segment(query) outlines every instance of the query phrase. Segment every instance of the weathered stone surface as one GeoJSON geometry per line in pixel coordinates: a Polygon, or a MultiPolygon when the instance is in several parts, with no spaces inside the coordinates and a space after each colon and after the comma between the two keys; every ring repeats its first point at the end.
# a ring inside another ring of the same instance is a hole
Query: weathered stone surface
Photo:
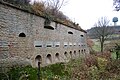
{"type": "Polygon", "coordinates": [[[85,53],[88,54],[89,52],[86,42],[86,33],[72,28],[66,26],[58,23],[56,26],[54,21],[52,25],[54,29],[54,30],[44,28],[44,23],[45,19],[41,17],[25,12],[9,6],[8,5],[4,5],[0,3],[0,42],[6,41],[7,43],[5,46],[2,42],[0,45],[0,59],[6,58],[9,57],[13,57],[18,56],[24,58],[29,59],[33,67],[37,66],[37,62],[40,60],[42,60],[42,66],[49,65],[47,64],[52,64],[58,62],[64,62],[66,61],[66,57],[65,56],[67,55],[67,60],[70,60],[70,52],[71,50],[73,57],[71,58],[78,58],[78,56],[80,56],[82,49],[84,54],[85,53]],[[65,48],[64,43],[64,42],[71,43],[73,44],[70,47],[69,43],[65,48]],[[57,47],[55,46],[55,42],[58,42],[60,45],[57,47]],[[74,34],[68,34],[69,31],[73,33],[74,34]],[[35,41],[39,41],[36,43],[38,43],[36,47],[35,41]],[[9,56],[4,56],[2,55],[6,54],[9,56]],[[20,37],[21,34],[25,36],[20,37]],[[51,48],[46,46],[50,46],[51,44],[51,48]],[[66,51],[67,53],[66,55],[64,54],[66,51]],[[42,45],[42,47],[39,46],[42,45]],[[83,35],[82,37],[80,36],[83,35]],[[74,44],[75,42],[75,46],[74,44]],[[7,45],[7,49],[6,47],[7,45]],[[75,56],[74,54],[75,52],[75,56]],[[43,43],[40,43],[41,42],[43,43]],[[56,54],[57,53],[59,54],[56,54]]]}

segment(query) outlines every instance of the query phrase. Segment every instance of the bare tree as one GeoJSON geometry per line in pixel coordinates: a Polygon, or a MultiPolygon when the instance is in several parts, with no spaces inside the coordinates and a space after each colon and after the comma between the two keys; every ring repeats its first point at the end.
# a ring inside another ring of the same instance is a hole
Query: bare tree
{"type": "Polygon", "coordinates": [[[94,30],[94,34],[93,35],[97,38],[99,39],[101,48],[101,52],[103,52],[104,46],[104,42],[112,35],[114,30],[112,30],[114,29],[110,27],[109,24],[110,21],[106,18],[108,17],[102,17],[97,21],[99,22],[95,23],[95,25],[93,26],[95,26],[94,30]]]}
{"type": "Polygon", "coordinates": [[[115,10],[118,11],[120,10],[120,0],[113,0],[113,5],[115,6],[115,10]]]}
{"type": "Polygon", "coordinates": [[[66,4],[66,1],[64,0],[45,0],[45,2],[47,6],[48,10],[51,10],[49,12],[53,15],[57,14],[58,12],[59,14],[59,10],[66,4]]]}

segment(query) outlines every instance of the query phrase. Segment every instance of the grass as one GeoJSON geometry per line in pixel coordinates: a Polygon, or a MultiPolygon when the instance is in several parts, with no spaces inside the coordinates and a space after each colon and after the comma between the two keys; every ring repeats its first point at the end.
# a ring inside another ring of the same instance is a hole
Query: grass
{"type": "Polygon", "coordinates": [[[100,49],[100,44],[96,38],[94,41],[93,39],[94,45],[93,47],[92,47],[94,51],[98,51],[99,53],[100,49]]]}
{"type": "Polygon", "coordinates": [[[116,53],[114,52],[112,52],[111,57],[112,59],[116,59],[116,53]]]}
{"type": "MultiPolygon", "coordinates": [[[[95,51],[99,52],[100,50],[100,43],[98,39],[92,39],[93,43],[94,41],[94,46],[92,46],[92,49],[95,51]]],[[[120,45],[120,40],[108,40],[110,41],[105,41],[104,44],[108,44],[109,44],[109,45],[114,47],[116,42],[118,44],[120,45]]],[[[105,45],[104,46],[105,49],[105,45]]]]}

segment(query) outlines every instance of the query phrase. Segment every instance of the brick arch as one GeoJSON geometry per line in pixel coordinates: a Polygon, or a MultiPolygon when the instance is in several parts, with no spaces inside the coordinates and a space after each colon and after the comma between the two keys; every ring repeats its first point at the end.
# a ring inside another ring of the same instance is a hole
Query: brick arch
{"type": "Polygon", "coordinates": [[[48,64],[52,63],[52,58],[51,54],[47,54],[46,59],[46,63],[48,64]]]}
{"type": "Polygon", "coordinates": [[[35,63],[38,68],[38,62],[42,63],[42,59],[41,55],[37,55],[35,58],[35,63]]]}

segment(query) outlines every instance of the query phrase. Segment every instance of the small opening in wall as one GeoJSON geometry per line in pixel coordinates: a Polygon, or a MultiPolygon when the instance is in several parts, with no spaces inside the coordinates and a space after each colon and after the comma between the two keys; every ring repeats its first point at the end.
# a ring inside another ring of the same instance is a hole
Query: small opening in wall
{"type": "Polygon", "coordinates": [[[56,53],[55,55],[56,61],[59,61],[59,53],[56,53]]]}
{"type": "Polygon", "coordinates": [[[20,32],[19,37],[26,37],[25,33],[21,33],[20,32]]]}
{"type": "Polygon", "coordinates": [[[64,45],[64,47],[67,47],[67,45],[64,45]]]}
{"type": "Polygon", "coordinates": [[[85,36],[81,35],[79,36],[83,37],[85,36]]]}
{"type": "Polygon", "coordinates": [[[69,31],[68,34],[73,34],[73,32],[69,31]]]}
{"type": "Polygon", "coordinates": [[[67,52],[64,53],[64,54],[67,59],[67,52]]]}
{"type": "Polygon", "coordinates": [[[83,53],[83,50],[80,51],[83,53]]]}
{"type": "Polygon", "coordinates": [[[35,47],[42,47],[42,45],[35,45],[35,47]]]}
{"type": "Polygon", "coordinates": [[[72,51],[70,51],[70,58],[72,58],[72,51]]]}
{"type": "Polygon", "coordinates": [[[52,30],[53,30],[55,29],[51,26],[44,26],[44,28],[52,30]]]}
{"type": "Polygon", "coordinates": [[[74,51],[74,56],[76,56],[76,51],[74,51]]]}
{"type": "Polygon", "coordinates": [[[85,52],[86,52],[85,48],[84,51],[85,52]]]}
{"type": "Polygon", "coordinates": [[[52,47],[52,45],[47,45],[47,47],[52,47]]]}
{"type": "Polygon", "coordinates": [[[55,45],[55,47],[59,47],[59,45],[55,45]]]}
{"type": "Polygon", "coordinates": [[[37,55],[35,59],[36,66],[38,67],[38,62],[41,62],[42,64],[42,59],[40,55],[37,55]]]}
{"type": "Polygon", "coordinates": [[[51,54],[48,54],[46,59],[46,63],[48,63],[48,64],[52,62],[52,59],[51,54]]]}

